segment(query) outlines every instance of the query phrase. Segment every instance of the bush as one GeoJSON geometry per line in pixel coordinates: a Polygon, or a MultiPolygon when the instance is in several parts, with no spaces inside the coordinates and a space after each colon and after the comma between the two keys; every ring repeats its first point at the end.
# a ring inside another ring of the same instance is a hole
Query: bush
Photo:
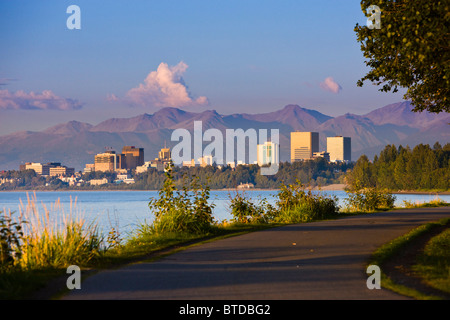
{"type": "Polygon", "coordinates": [[[280,187],[275,204],[271,205],[266,199],[260,200],[259,204],[255,204],[246,198],[239,194],[231,199],[231,211],[236,221],[244,223],[268,223],[272,222],[277,223],[297,223],[310,221],[316,219],[323,219],[337,214],[339,210],[336,197],[329,197],[319,194],[314,194],[311,190],[305,191],[305,187],[297,180],[296,184],[284,185],[283,183],[280,187]]]}
{"type": "Polygon", "coordinates": [[[310,221],[316,219],[323,219],[337,214],[339,210],[336,197],[330,197],[319,194],[314,194],[311,190],[305,191],[305,188],[298,180],[297,183],[289,186],[282,185],[279,193],[278,194],[278,201],[276,202],[277,210],[277,214],[274,215],[274,221],[285,223],[297,223],[310,221]]]}
{"type": "Polygon", "coordinates": [[[174,163],[170,162],[165,171],[166,178],[163,186],[159,192],[159,197],[149,201],[149,207],[155,216],[155,220],[150,228],[153,233],[162,234],[166,233],[181,232],[196,234],[207,233],[211,228],[213,221],[212,212],[214,205],[207,202],[210,196],[210,191],[209,187],[203,187],[199,182],[198,177],[189,178],[185,176],[185,182],[181,191],[177,189],[172,175],[174,163]]]}
{"type": "Polygon", "coordinates": [[[0,272],[5,271],[10,269],[14,266],[16,261],[20,259],[21,255],[21,242],[23,237],[23,233],[21,223],[13,222],[11,216],[2,215],[4,214],[0,210],[0,272]]]}
{"type": "Polygon", "coordinates": [[[378,210],[388,210],[394,208],[396,197],[390,193],[386,190],[382,190],[375,188],[364,188],[353,191],[347,191],[348,198],[345,200],[347,204],[350,211],[355,211],[372,212],[378,210]]]}
{"type": "Polygon", "coordinates": [[[269,221],[269,216],[266,212],[265,207],[271,208],[271,205],[267,203],[266,199],[261,200],[259,204],[255,204],[249,200],[243,194],[235,193],[237,194],[233,197],[230,196],[231,204],[230,202],[231,214],[233,215],[236,222],[245,223],[264,223],[269,221]]]}

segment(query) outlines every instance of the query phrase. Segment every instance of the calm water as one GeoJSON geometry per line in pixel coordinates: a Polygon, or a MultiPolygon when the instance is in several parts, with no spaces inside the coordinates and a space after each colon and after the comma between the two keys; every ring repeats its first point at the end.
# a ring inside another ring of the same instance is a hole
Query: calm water
{"type": "MultiPolygon", "coordinates": [[[[76,208],[73,212],[79,213],[89,222],[94,221],[106,233],[113,227],[118,227],[122,235],[128,233],[135,229],[140,223],[153,221],[153,217],[148,207],[149,198],[158,196],[157,191],[65,191],[61,192],[35,192],[39,211],[44,212],[44,204],[50,211],[52,204],[59,200],[65,213],[69,213],[71,209],[71,202],[77,201],[76,208]]],[[[219,221],[232,219],[229,207],[229,196],[234,195],[236,191],[211,191],[210,202],[215,203],[214,218],[219,221]]],[[[0,192],[0,210],[19,212],[20,199],[26,207],[28,192],[0,192]]],[[[396,206],[401,206],[404,200],[414,202],[426,202],[435,199],[437,195],[397,194],[396,206]]],[[[266,198],[270,203],[274,201],[277,191],[269,190],[264,191],[258,190],[244,191],[247,196],[254,200],[266,198]]],[[[347,194],[343,191],[322,191],[327,194],[337,196],[342,206],[347,194]]],[[[450,203],[450,195],[440,195],[439,199],[450,203]]],[[[33,192],[28,194],[30,196],[34,196],[33,192]]]]}

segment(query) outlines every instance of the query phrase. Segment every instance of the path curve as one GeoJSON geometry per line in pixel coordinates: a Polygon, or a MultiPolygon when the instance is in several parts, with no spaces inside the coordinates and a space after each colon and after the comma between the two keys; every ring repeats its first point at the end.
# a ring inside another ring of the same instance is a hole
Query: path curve
{"type": "Polygon", "coordinates": [[[80,290],[73,290],[61,299],[118,300],[134,299],[157,300],[319,300],[378,300],[394,300],[407,298],[387,290],[368,289],[366,283],[368,276],[365,265],[371,254],[380,246],[420,225],[450,216],[450,207],[436,208],[409,209],[355,216],[334,220],[284,226],[220,240],[192,247],[154,262],[145,262],[133,264],[119,269],[102,271],[89,277],[82,282],[80,290]]]}

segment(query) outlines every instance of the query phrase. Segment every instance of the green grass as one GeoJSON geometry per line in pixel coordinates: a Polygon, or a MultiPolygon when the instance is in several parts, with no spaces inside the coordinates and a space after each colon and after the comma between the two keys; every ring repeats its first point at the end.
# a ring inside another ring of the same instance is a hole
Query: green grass
{"type": "Polygon", "coordinates": [[[417,264],[412,269],[418,274],[432,287],[450,294],[450,229],[447,229],[438,235],[434,237],[429,241],[424,250],[419,256],[417,260],[417,264]]]}
{"type": "MultiPolygon", "coordinates": [[[[448,228],[443,240],[434,238],[429,242],[429,248],[426,254],[422,258],[420,264],[415,267],[420,276],[431,279],[440,286],[445,289],[444,291],[450,293],[448,290],[448,281],[449,274],[448,263],[450,256],[450,252],[448,249],[449,234],[448,236],[448,228]],[[447,260],[446,269],[443,269],[442,260],[447,260]],[[441,285],[441,279],[447,277],[442,287],[441,285]],[[432,268],[433,274],[427,275],[432,268]],[[445,242],[447,245],[447,249],[445,252],[445,242]]],[[[450,218],[445,218],[438,222],[425,224],[420,226],[382,246],[374,252],[368,264],[381,266],[390,259],[396,255],[418,237],[422,236],[436,228],[443,225],[450,226],[450,218]]],[[[439,299],[438,297],[427,295],[415,289],[397,283],[392,280],[381,270],[381,285],[385,288],[391,290],[400,294],[422,300],[439,299]]]]}

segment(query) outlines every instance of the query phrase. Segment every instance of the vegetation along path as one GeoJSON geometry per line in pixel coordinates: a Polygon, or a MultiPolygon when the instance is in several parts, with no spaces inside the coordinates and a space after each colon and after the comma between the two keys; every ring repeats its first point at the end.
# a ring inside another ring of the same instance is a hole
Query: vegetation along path
{"type": "Polygon", "coordinates": [[[366,283],[370,274],[366,273],[367,263],[372,253],[380,246],[408,232],[419,225],[450,217],[450,207],[408,209],[354,216],[341,219],[284,226],[220,240],[192,247],[152,262],[141,262],[117,269],[103,271],[88,277],[82,282],[80,290],[71,290],[63,299],[200,299],[208,300],[221,299],[282,299],[286,300],[299,299],[362,299],[366,300],[379,299],[406,299],[408,298],[385,289],[368,289],[366,283]]]}

